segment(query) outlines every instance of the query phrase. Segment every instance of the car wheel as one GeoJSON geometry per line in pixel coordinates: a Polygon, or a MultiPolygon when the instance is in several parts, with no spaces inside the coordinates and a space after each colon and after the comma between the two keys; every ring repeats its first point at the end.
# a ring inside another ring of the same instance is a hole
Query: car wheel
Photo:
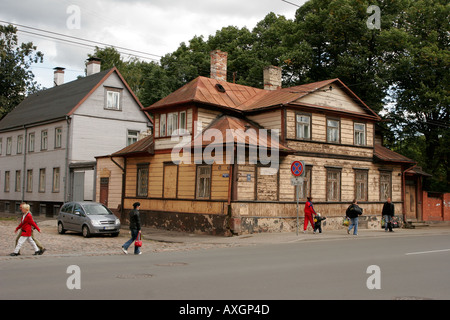
{"type": "Polygon", "coordinates": [[[58,222],[58,233],[61,234],[65,234],[66,231],[63,227],[63,226],[62,222],[58,222]]]}
{"type": "Polygon", "coordinates": [[[84,225],[82,229],[82,233],[85,238],[89,238],[91,235],[89,228],[87,225],[84,225]]]}

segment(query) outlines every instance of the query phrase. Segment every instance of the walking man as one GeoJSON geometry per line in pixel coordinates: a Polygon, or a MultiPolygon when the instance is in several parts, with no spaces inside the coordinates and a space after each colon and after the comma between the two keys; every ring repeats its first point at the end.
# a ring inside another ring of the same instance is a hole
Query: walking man
{"type": "MultiPolygon", "coordinates": [[[[130,211],[129,216],[129,221],[130,225],[131,237],[122,247],[122,251],[126,254],[128,254],[127,250],[128,250],[129,246],[135,241],[141,228],[139,211],[140,207],[140,204],[141,203],[137,202],[133,204],[133,210],[130,211]]],[[[141,254],[140,249],[140,247],[135,246],[134,250],[134,254],[141,254]]]]}
{"type": "Polygon", "coordinates": [[[382,215],[384,219],[385,223],[385,232],[387,232],[389,228],[389,233],[390,232],[393,232],[392,227],[392,220],[395,214],[395,207],[393,203],[391,202],[391,198],[388,198],[386,202],[384,203],[382,211],[382,215]]]}
{"type": "Polygon", "coordinates": [[[346,215],[350,220],[350,224],[347,233],[350,234],[351,229],[354,228],[353,232],[353,236],[358,234],[358,218],[361,214],[362,216],[363,209],[358,206],[356,201],[358,200],[354,199],[352,204],[350,205],[346,211],[346,215]]]}

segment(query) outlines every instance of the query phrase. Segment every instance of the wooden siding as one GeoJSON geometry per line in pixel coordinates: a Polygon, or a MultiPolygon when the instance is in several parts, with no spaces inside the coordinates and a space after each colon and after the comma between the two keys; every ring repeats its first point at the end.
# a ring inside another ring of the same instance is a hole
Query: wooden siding
{"type": "MultiPolygon", "coordinates": [[[[196,182],[197,166],[193,162],[190,164],[183,163],[176,165],[171,162],[171,154],[158,154],[152,157],[134,158],[127,159],[126,182],[125,198],[136,198],[136,190],[137,168],[140,163],[149,163],[149,191],[148,198],[157,199],[177,200],[177,203],[183,203],[178,200],[196,200],[196,182]]],[[[229,193],[230,169],[230,165],[222,165],[216,164],[211,166],[211,184],[210,199],[216,201],[227,201],[229,193]]],[[[142,208],[145,210],[150,210],[150,208],[142,208]]],[[[180,206],[180,212],[184,212],[180,206]]]]}
{"type": "Polygon", "coordinates": [[[336,108],[345,111],[367,115],[367,113],[362,107],[355,103],[351,97],[347,94],[334,83],[331,85],[332,89],[331,91],[326,88],[305,96],[296,101],[298,103],[306,103],[306,104],[336,108]]]}
{"type": "Polygon", "coordinates": [[[281,134],[282,126],[282,113],[279,109],[275,111],[271,111],[262,113],[261,114],[253,115],[247,117],[248,119],[257,123],[266,129],[278,129],[281,134]]]}
{"type": "MultiPolygon", "coordinates": [[[[103,158],[98,158],[97,161],[96,193],[96,202],[100,202],[100,178],[109,178],[108,193],[108,208],[113,209],[117,209],[121,203],[122,197],[122,170],[108,157],[103,158]]],[[[124,167],[124,158],[113,158],[120,166],[124,167]]]]}

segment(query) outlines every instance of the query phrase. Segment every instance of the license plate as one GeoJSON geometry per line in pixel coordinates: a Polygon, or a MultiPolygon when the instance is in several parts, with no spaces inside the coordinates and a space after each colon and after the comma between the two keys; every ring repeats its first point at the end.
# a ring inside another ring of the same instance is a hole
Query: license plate
{"type": "Polygon", "coordinates": [[[104,227],[103,230],[113,230],[116,228],[112,227],[104,227]]]}

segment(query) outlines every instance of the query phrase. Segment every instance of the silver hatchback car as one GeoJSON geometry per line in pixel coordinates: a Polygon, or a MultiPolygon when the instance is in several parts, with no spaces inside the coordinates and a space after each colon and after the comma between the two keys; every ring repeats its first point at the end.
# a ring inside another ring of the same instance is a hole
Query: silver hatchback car
{"type": "Polygon", "coordinates": [[[68,202],[61,207],[58,218],[58,233],[63,234],[67,231],[81,232],[86,238],[94,234],[110,234],[113,236],[118,236],[120,232],[120,220],[106,207],[102,204],[94,202],[68,202]]]}

